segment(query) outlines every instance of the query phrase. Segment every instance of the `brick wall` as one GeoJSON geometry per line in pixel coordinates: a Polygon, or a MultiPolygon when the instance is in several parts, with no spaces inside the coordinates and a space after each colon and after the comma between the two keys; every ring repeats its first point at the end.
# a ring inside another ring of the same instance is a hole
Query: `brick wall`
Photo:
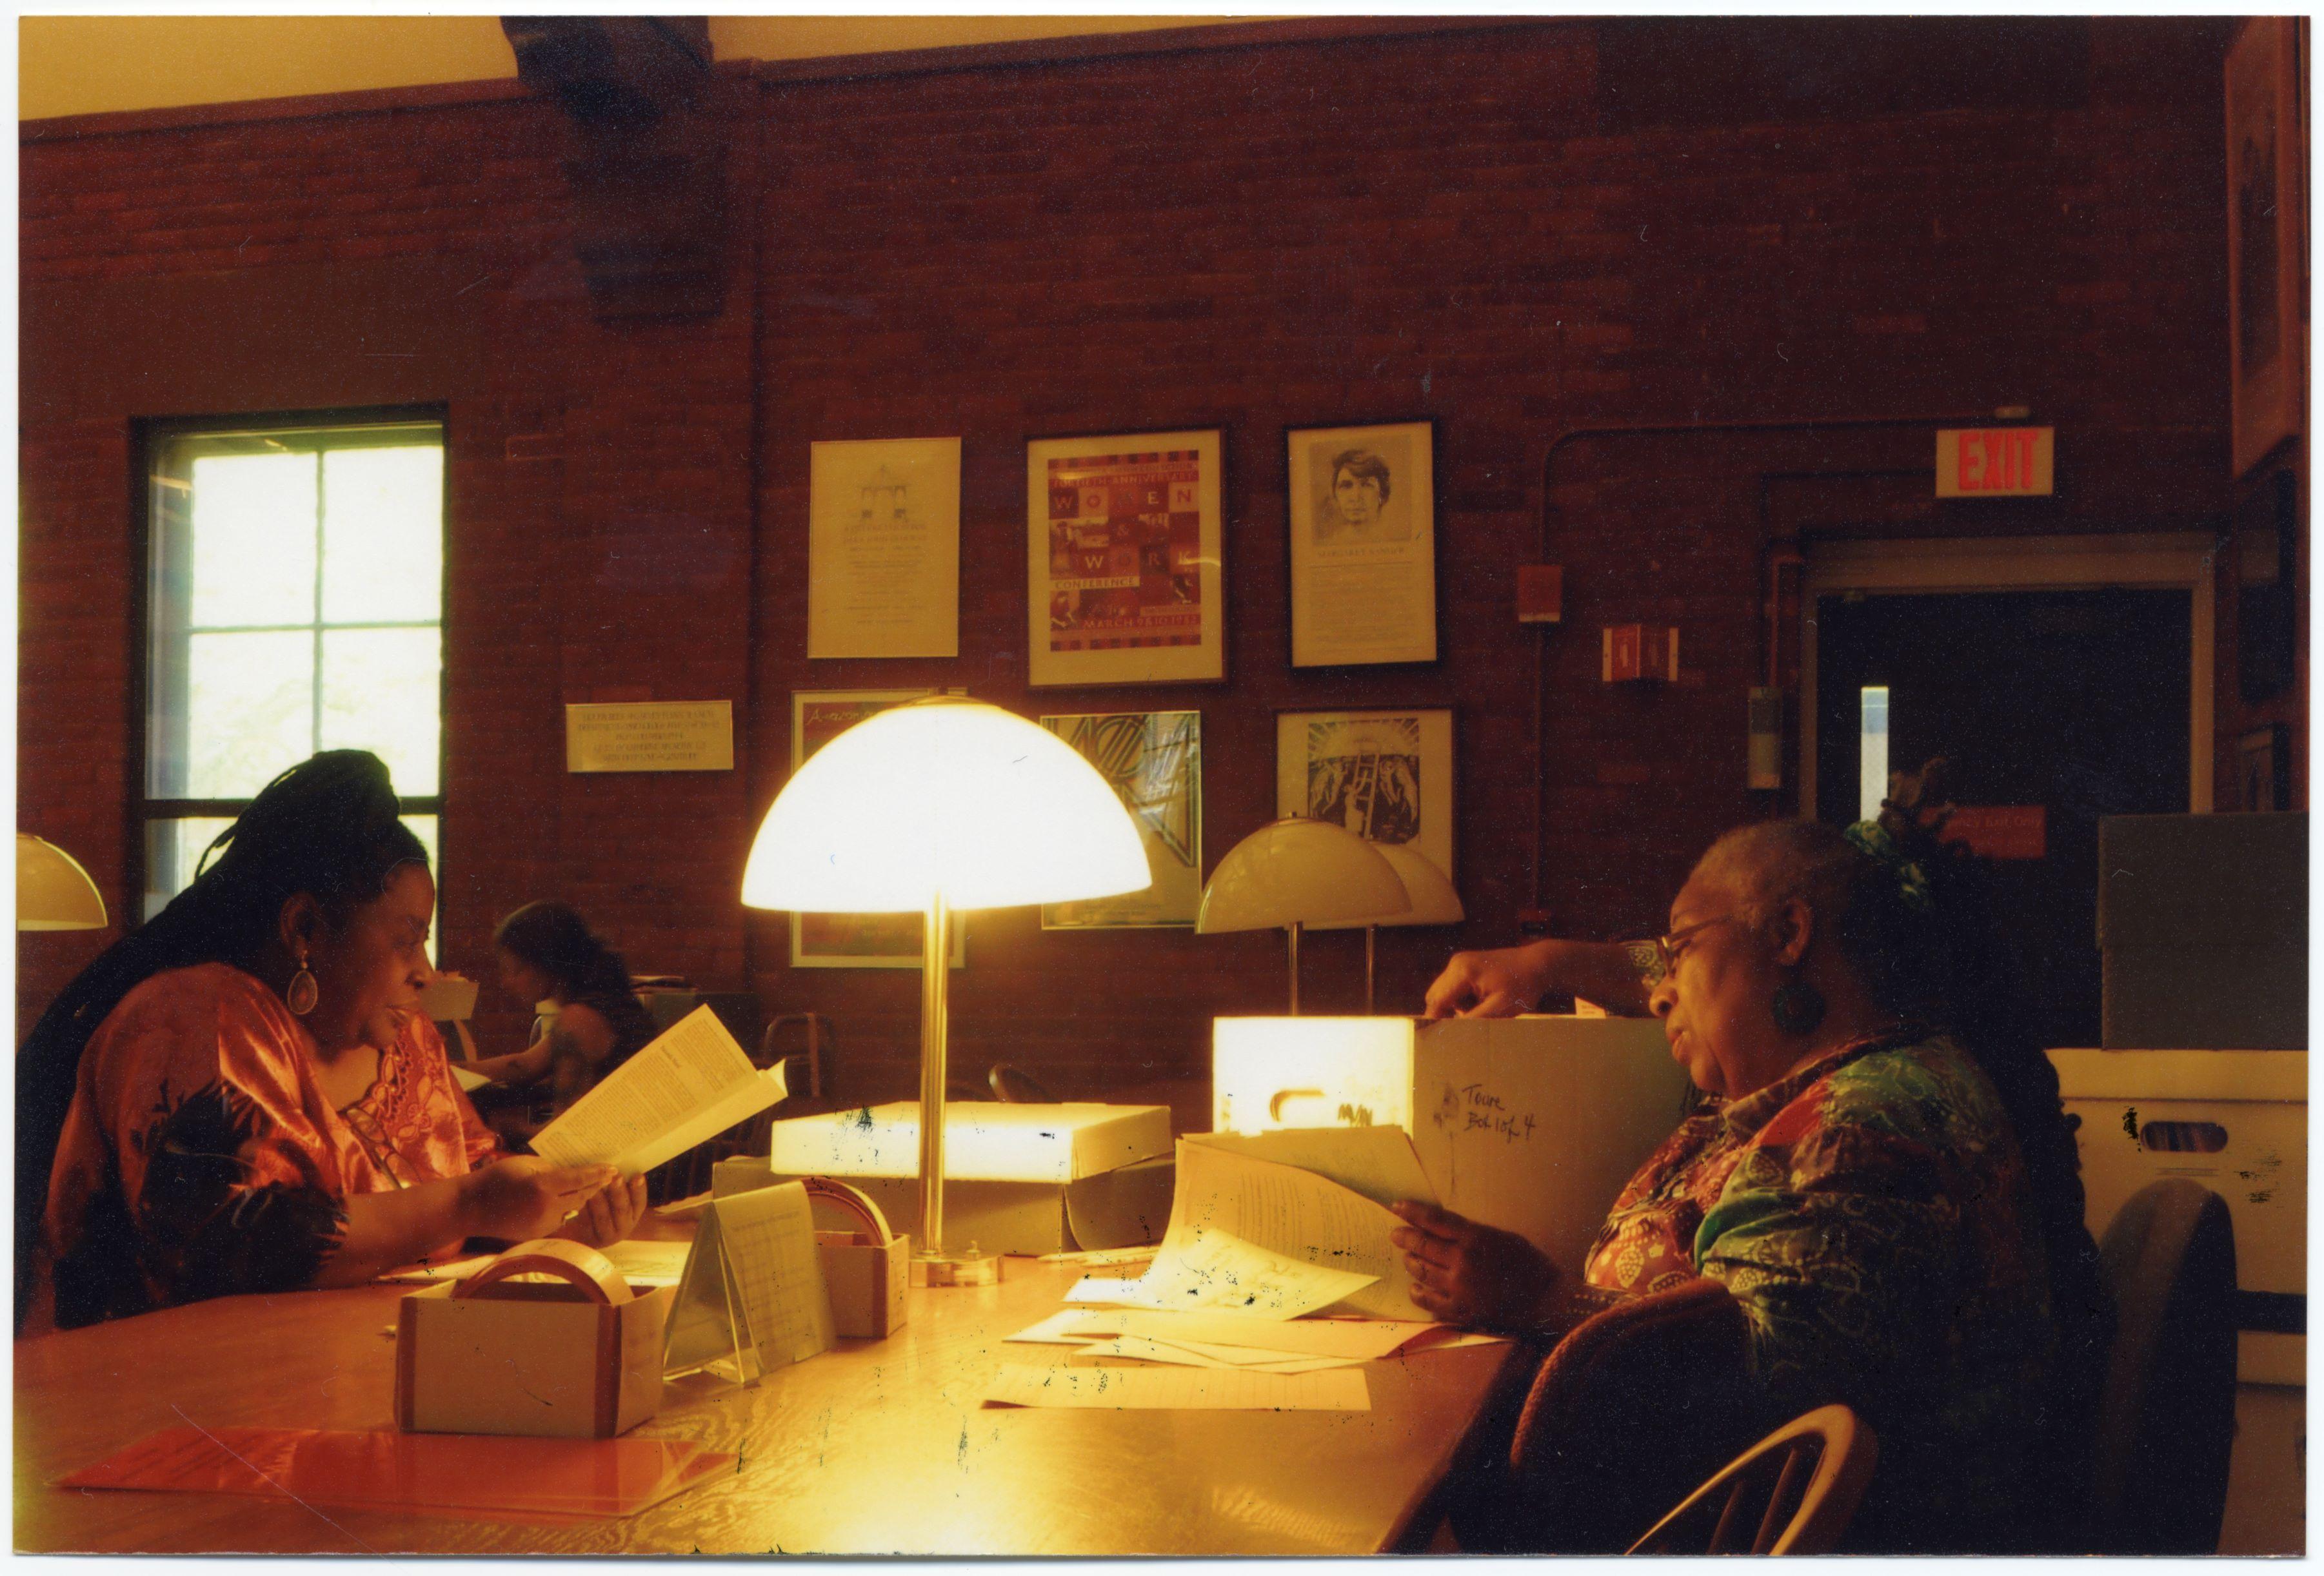
{"type": "MultiPolygon", "coordinates": [[[[2211,529],[2228,505],[2219,27],[2156,21],[2093,26],[2071,90],[1874,115],[1849,99],[1771,106],[1744,88],[1674,124],[1607,110],[1637,32],[1568,23],[1028,62],[973,53],[881,72],[762,69],[729,158],[734,289],[712,323],[601,327],[582,298],[551,111],[523,99],[28,141],[24,150],[25,471],[22,819],[75,848],[116,894],[126,859],[122,779],[64,767],[120,758],[133,570],[126,433],[133,416],[426,400],[445,404],[452,442],[445,954],[479,970],[494,916],[551,892],[576,899],[634,961],[835,1017],[855,1094],[906,1092],[918,1000],[908,972],[789,970],[783,922],[735,906],[742,853],[787,768],[792,690],[954,684],[1020,712],[1199,708],[1204,714],[1205,866],[1272,815],[1274,711],[1350,704],[1456,707],[1462,928],[1381,934],[1382,1005],[1411,1005],[1451,946],[1506,939],[1533,895],[1536,673],[1544,700],[1542,896],[1559,924],[1604,932],[1647,926],[1710,834],[1793,802],[1743,791],[1743,690],[1762,669],[1764,547],[1808,527],[1910,532],[2211,529]],[[1023,442],[1034,436],[1208,426],[1225,433],[1228,682],[1033,692],[1025,686],[1023,442]],[[1284,429],[1427,417],[1435,423],[1442,661],[1430,667],[1292,670],[1286,622],[1284,429]],[[963,437],[962,650],[957,661],[807,661],[805,533],[811,439],[963,437]],[[2059,498],[1978,513],[1872,475],[1927,465],[1925,429],[1576,440],[1559,448],[1546,556],[1567,568],[1566,622],[1542,634],[1513,622],[1511,573],[1544,539],[1544,462],[1560,432],[1605,424],[1967,413],[2020,402],[2061,429],[2059,498]],[[731,777],[567,778],[561,770],[561,701],[733,697],[740,767],[731,777]],[[1596,626],[1634,619],[1683,626],[1687,681],[1655,694],[1598,686],[1596,626]],[[272,326],[290,284],[327,319],[293,336],[272,326]]],[[[1012,1058],[1077,1092],[1201,1069],[1213,1014],[1277,1009],[1284,979],[1280,936],[1048,932],[1019,910],[976,917],[953,1008],[958,1064],[1012,1058]]],[[[1360,940],[1326,935],[1306,949],[1310,1007],[1360,1004],[1360,940]]],[[[89,951],[86,941],[23,940],[19,1012],[35,1011],[89,951]]]]}

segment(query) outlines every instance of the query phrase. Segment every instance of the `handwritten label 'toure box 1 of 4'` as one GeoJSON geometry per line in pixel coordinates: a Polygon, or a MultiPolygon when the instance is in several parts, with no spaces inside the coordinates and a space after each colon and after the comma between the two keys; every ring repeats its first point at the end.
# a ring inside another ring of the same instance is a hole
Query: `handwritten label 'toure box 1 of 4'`
{"type": "Polygon", "coordinates": [[[1538,1016],[1427,1022],[1392,1018],[1221,1018],[1214,1022],[1213,1128],[1220,1132],[1258,1133],[1283,1128],[1389,1125],[1410,1132],[1423,1169],[1448,1210],[1529,1238],[1563,1268],[1576,1274],[1619,1188],[1681,1120],[1689,1086],[1657,1019],[1538,1016]]]}

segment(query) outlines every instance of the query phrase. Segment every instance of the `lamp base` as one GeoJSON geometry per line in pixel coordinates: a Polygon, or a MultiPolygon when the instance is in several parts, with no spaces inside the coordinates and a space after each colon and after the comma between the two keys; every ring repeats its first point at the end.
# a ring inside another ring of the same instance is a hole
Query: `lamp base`
{"type": "Polygon", "coordinates": [[[929,1256],[915,1251],[909,1265],[910,1284],[915,1287],[977,1286],[998,1285],[1001,1277],[1000,1256],[981,1252],[973,1247],[964,1250],[947,1249],[929,1256]]]}

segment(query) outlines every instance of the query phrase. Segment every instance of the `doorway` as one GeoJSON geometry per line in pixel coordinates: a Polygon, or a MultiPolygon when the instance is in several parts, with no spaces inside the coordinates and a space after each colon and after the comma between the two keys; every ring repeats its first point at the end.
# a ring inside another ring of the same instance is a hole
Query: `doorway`
{"type": "Polygon", "coordinates": [[[1810,555],[1803,647],[1803,813],[1841,825],[1876,809],[1887,770],[1911,770],[1941,754],[1956,763],[1948,797],[1982,819],[1996,894],[2021,960],[2043,1042],[2052,1046],[2098,1044],[2101,973],[2096,931],[2098,818],[2209,808],[2209,538],[1849,544],[1810,555]]]}

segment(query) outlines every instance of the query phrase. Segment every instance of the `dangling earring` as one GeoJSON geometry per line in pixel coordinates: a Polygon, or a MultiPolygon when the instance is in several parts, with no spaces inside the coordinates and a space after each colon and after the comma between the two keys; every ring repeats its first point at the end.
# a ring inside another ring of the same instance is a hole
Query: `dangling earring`
{"type": "Polygon", "coordinates": [[[1777,1028],[1787,1036],[1803,1037],[1811,1033],[1821,1023],[1828,1006],[1819,991],[1803,981],[1791,980],[1777,988],[1771,1000],[1771,1015],[1777,1028]]]}
{"type": "Polygon", "coordinates": [[[318,981],[308,967],[308,954],[302,949],[299,956],[299,967],[286,988],[285,1001],[288,1008],[295,1016],[303,1017],[310,1013],[317,1005],[319,992],[318,981]]]}

